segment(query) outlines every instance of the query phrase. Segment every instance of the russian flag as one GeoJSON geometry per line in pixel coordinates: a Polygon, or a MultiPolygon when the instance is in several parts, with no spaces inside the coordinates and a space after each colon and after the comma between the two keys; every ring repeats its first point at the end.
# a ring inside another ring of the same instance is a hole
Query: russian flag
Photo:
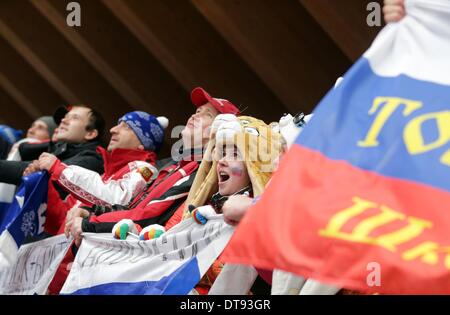
{"type": "Polygon", "coordinates": [[[26,237],[38,235],[43,232],[45,221],[45,212],[47,208],[47,200],[48,178],[47,173],[41,172],[37,172],[23,178],[22,183],[19,187],[14,199],[10,204],[0,225],[0,267],[11,266],[16,261],[18,249],[22,244],[26,237]]]}
{"type": "Polygon", "coordinates": [[[117,240],[112,238],[110,234],[98,234],[86,233],[76,256],[69,275],[60,294],[87,295],[184,295],[189,293],[201,279],[226,246],[235,228],[225,224],[221,214],[209,219],[205,225],[201,225],[190,219],[183,221],[157,239],[142,241],[129,236],[127,240],[117,240]]]}
{"type": "Polygon", "coordinates": [[[341,83],[326,95],[314,112],[314,116],[283,159],[277,172],[258,203],[251,208],[237,229],[223,255],[223,259],[232,263],[249,264],[266,269],[279,269],[341,287],[366,292],[393,293],[450,293],[450,241],[448,234],[450,227],[450,105],[450,2],[446,0],[410,0],[406,2],[407,16],[400,22],[386,27],[379,35],[371,47],[348,72],[341,83]]]}

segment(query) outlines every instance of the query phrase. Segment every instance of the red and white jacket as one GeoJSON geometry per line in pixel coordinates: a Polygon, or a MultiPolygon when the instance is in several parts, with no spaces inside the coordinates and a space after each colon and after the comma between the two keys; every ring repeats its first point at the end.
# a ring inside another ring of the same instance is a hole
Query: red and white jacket
{"type": "Polygon", "coordinates": [[[46,231],[52,234],[56,234],[61,231],[68,210],[75,206],[84,206],[100,205],[110,207],[114,205],[127,205],[135,195],[144,190],[145,186],[157,176],[158,172],[155,167],[156,157],[155,153],[141,150],[119,149],[115,149],[111,153],[99,146],[96,151],[103,157],[105,171],[102,175],[78,166],[72,165],[68,166],[57,160],[49,172],[51,176],[49,185],[48,202],[46,225],[46,231]],[[64,200],[61,199],[52,182],[54,182],[71,194],[64,200]]]}
{"type": "Polygon", "coordinates": [[[176,164],[161,169],[156,180],[147,185],[143,191],[134,197],[126,209],[116,211],[112,211],[99,215],[93,215],[88,218],[83,219],[82,228],[83,232],[106,233],[110,233],[114,225],[122,219],[132,219],[139,227],[144,227],[153,224],[157,224],[164,225],[186,199],[196,174],[199,165],[199,161],[181,161],[176,164]]]}
{"type": "MultiPolygon", "coordinates": [[[[145,188],[132,199],[128,206],[128,210],[121,210],[108,212],[100,215],[92,215],[88,218],[83,219],[82,228],[83,232],[110,233],[114,225],[122,219],[132,219],[138,226],[138,228],[147,226],[155,223],[163,225],[185,201],[196,174],[200,161],[196,161],[196,157],[194,153],[186,161],[182,160],[177,163],[163,167],[159,172],[157,178],[149,183],[145,188]]],[[[68,274],[67,265],[74,260],[73,251],[69,251],[59,267],[49,289],[52,294],[57,294],[61,289],[68,274]]],[[[62,225],[62,232],[64,228],[64,224],[62,225]]],[[[64,217],[62,223],[64,223],[65,216],[64,217]]]]}

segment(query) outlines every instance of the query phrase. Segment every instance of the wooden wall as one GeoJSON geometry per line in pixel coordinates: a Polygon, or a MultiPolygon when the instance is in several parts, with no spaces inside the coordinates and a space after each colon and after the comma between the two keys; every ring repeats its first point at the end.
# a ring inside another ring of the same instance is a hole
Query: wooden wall
{"type": "MultiPolygon", "coordinates": [[[[310,112],[335,82],[368,47],[381,27],[369,27],[366,23],[368,1],[360,0],[81,0],[81,27],[68,27],[66,22],[68,0],[0,0],[0,122],[24,129],[38,116],[51,113],[56,106],[71,103],[83,103],[90,104],[103,112],[109,126],[113,126],[119,116],[130,110],[139,109],[169,117],[172,126],[183,124],[194,109],[189,100],[189,92],[193,87],[202,86],[214,96],[229,99],[250,115],[256,116],[269,122],[276,120],[284,113],[310,112]]],[[[171,150],[167,145],[164,155],[171,150]]]]}

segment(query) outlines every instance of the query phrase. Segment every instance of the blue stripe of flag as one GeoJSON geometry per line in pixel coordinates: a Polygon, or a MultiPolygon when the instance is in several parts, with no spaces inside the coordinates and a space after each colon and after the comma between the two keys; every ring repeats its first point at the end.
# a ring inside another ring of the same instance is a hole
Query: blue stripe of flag
{"type": "Polygon", "coordinates": [[[167,276],[163,276],[159,281],[147,281],[124,283],[118,283],[120,282],[103,284],[81,289],[71,294],[74,295],[155,295],[187,295],[201,279],[198,264],[197,258],[193,257],[177,269],[167,276]]]}
{"type": "MultiPolygon", "coordinates": [[[[361,58],[346,75],[342,83],[335,89],[329,92],[316,109],[312,120],[304,129],[296,141],[299,145],[322,152],[327,157],[336,160],[344,160],[361,169],[374,171],[382,175],[404,179],[426,184],[450,191],[450,166],[440,163],[441,156],[450,148],[450,141],[441,147],[423,154],[409,155],[403,137],[403,129],[411,119],[427,113],[446,111],[450,110],[450,86],[442,85],[413,79],[404,75],[396,77],[380,77],[373,72],[367,59],[361,58]],[[394,112],[385,125],[379,136],[379,146],[375,147],[365,148],[357,146],[358,141],[364,140],[376,116],[368,113],[376,97],[396,97],[419,101],[423,102],[423,107],[404,117],[403,112],[404,106],[394,112]]],[[[438,138],[439,132],[435,123],[429,121],[424,123],[421,131],[426,144],[432,142],[438,138]]]]}

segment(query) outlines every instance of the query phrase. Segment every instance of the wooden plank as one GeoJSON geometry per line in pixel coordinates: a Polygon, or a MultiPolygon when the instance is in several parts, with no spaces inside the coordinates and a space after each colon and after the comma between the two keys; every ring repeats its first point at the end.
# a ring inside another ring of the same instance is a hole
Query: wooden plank
{"type": "Polygon", "coordinates": [[[18,89],[14,85],[4,74],[0,72],[0,85],[10,96],[28,115],[34,119],[38,118],[43,116],[41,111],[35,107],[31,101],[18,89]]]}
{"type": "Polygon", "coordinates": [[[313,108],[317,103],[333,85],[336,79],[346,71],[350,62],[335,44],[300,4],[297,0],[283,0],[271,1],[251,0],[239,1],[217,0],[213,1],[205,0],[191,0],[192,3],[263,81],[291,112],[297,112],[301,108],[313,108]]]}
{"type": "Polygon", "coordinates": [[[28,113],[24,111],[20,105],[3,89],[3,86],[0,86],[0,119],[2,123],[12,127],[16,129],[20,129],[26,131],[34,120],[28,113]]]}
{"type": "Polygon", "coordinates": [[[71,103],[75,103],[79,102],[79,99],[71,89],[64,84],[53,71],[51,71],[44,61],[40,58],[28,47],[26,43],[21,40],[0,18],[0,34],[22,57],[32,67],[33,67],[36,72],[40,74],[41,77],[45,79],[48,83],[66,102],[71,103]]]}
{"type": "Polygon", "coordinates": [[[74,29],[66,24],[66,20],[62,17],[49,1],[45,0],[32,0],[30,1],[41,14],[67,39],[77,50],[96,70],[116,91],[120,95],[134,108],[144,108],[145,101],[128,85],[125,79],[118,74],[111,66],[106,63],[103,59],[87,41],[74,29]]]}
{"type": "MultiPolygon", "coordinates": [[[[164,56],[158,56],[157,60],[172,77],[177,80],[184,89],[188,91],[197,86],[202,86],[214,96],[229,99],[243,109],[247,108],[246,114],[254,114],[266,120],[272,120],[288,110],[272,91],[245,62],[238,53],[234,50],[189,1],[170,0],[158,1],[123,0],[119,2],[125,2],[128,8],[157,39],[157,40],[165,50],[170,52],[171,59],[175,59],[178,64],[182,65],[184,72],[178,75],[178,71],[170,70],[168,65],[164,63],[164,56]],[[189,80],[180,79],[187,71],[189,75],[189,80]]],[[[183,98],[188,102],[188,92],[183,98]]],[[[156,56],[147,49],[152,56],[156,56]]],[[[147,79],[151,83],[152,78],[147,79]]]]}
{"type": "MultiPolygon", "coordinates": [[[[366,18],[369,13],[366,8],[368,2],[357,0],[335,1],[337,0],[298,0],[305,8],[316,20],[322,27],[325,31],[348,57],[352,61],[356,61],[364,51],[368,49],[372,41],[382,27],[369,27],[366,22],[366,18]]],[[[383,1],[377,1],[380,3],[383,1]]]]}
{"type": "Polygon", "coordinates": [[[186,66],[179,62],[172,50],[168,49],[165,45],[145,24],[123,0],[101,0],[102,2],[140,42],[155,58],[159,60],[162,64],[183,87],[188,92],[196,82],[195,75],[186,68],[186,66]]]}

